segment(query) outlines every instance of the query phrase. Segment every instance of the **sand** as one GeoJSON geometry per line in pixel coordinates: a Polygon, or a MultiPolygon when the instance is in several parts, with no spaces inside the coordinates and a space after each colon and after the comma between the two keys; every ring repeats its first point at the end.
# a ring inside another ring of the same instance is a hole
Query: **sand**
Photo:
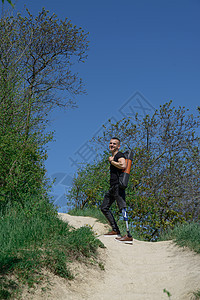
{"type": "Polygon", "coordinates": [[[132,245],[126,245],[115,241],[113,237],[104,237],[103,234],[107,231],[108,227],[100,223],[95,219],[90,217],[84,217],[72,216],[62,213],[58,215],[65,221],[76,228],[83,226],[87,224],[92,226],[94,231],[107,248],[99,250],[99,255],[104,264],[105,270],[101,270],[97,264],[86,265],[82,263],[74,263],[70,266],[75,275],[75,280],[69,281],[50,274],[49,278],[51,285],[49,290],[42,292],[40,288],[33,294],[23,294],[23,299],[45,300],[47,299],[58,300],[152,300],[160,300],[164,299],[177,300],[185,300],[194,299],[193,291],[200,290],[200,255],[194,253],[186,248],[180,248],[171,241],[155,242],[157,243],[134,240],[132,245]],[[171,294],[170,299],[164,290],[165,289],[171,294]]]}

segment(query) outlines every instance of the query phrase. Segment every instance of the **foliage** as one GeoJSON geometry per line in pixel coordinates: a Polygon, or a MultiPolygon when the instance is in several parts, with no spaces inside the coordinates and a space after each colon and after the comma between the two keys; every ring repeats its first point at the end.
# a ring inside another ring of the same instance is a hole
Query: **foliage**
{"type": "Polygon", "coordinates": [[[168,290],[164,289],[163,288],[163,292],[167,294],[168,298],[169,300],[171,296],[172,296],[170,292],[168,290]]]}
{"type": "Polygon", "coordinates": [[[178,225],[173,229],[170,230],[170,229],[163,233],[161,237],[161,240],[167,240],[172,239],[180,246],[185,246],[198,253],[200,253],[200,223],[196,223],[192,222],[191,223],[187,223],[178,225]]]}
{"type": "Polygon", "coordinates": [[[200,299],[200,290],[198,291],[193,293],[194,297],[195,297],[194,300],[196,300],[200,299]]]}
{"type": "Polygon", "coordinates": [[[103,247],[103,244],[97,239],[92,231],[90,227],[85,227],[75,230],[58,218],[57,213],[51,204],[47,200],[43,198],[35,200],[31,199],[26,204],[24,209],[17,207],[8,208],[6,213],[0,215],[0,228],[1,232],[0,239],[1,248],[0,253],[0,299],[6,296],[12,299],[14,294],[19,291],[22,285],[27,285],[31,288],[46,278],[43,272],[44,268],[64,278],[72,279],[73,275],[70,269],[70,261],[76,259],[84,261],[88,257],[96,259],[96,251],[98,247],[103,247]],[[12,282],[10,279],[12,274],[12,282]]]}
{"type": "MultiPolygon", "coordinates": [[[[20,72],[20,76],[24,79],[24,98],[29,104],[30,100],[32,107],[36,106],[38,118],[41,117],[55,106],[64,107],[72,106],[75,104],[70,97],[83,92],[82,80],[78,76],[73,70],[72,65],[77,61],[83,63],[87,56],[86,52],[88,48],[88,43],[87,36],[82,29],[75,26],[66,18],[65,20],[58,20],[55,14],[51,15],[43,8],[36,18],[27,10],[27,16],[23,17],[19,13],[15,16],[9,16],[1,18],[0,23],[0,34],[1,38],[0,53],[2,53],[0,60],[0,67],[4,70],[16,70],[20,72]],[[62,91],[66,92],[63,95],[62,91]]],[[[9,71],[6,79],[11,79],[9,71]]]]}
{"type": "Polygon", "coordinates": [[[63,21],[56,18],[56,15],[49,16],[48,12],[43,9],[35,18],[27,11],[28,16],[22,17],[19,13],[15,16],[5,16],[0,19],[0,34],[1,38],[0,51],[0,159],[0,210],[7,206],[7,204],[17,202],[24,206],[26,201],[33,197],[45,195],[47,188],[45,176],[46,171],[44,166],[44,162],[47,157],[46,150],[46,145],[52,138],[52,133],[47,133],[48,114],[53,108],[58,107],[66,108],[75,104],[68,96],[62,99],[62,91],[68,92],[72,97],[83,91],[82,86],[82,82],[72,70],[72,65],[76,60],[81,61],[86,57],[85,53],[87,49],[87,34],[84,34],[82,29],[78,29],[74,26],[67,19],[63,21]],[[60,91],[59,96],[54,94],[60,91]]]}
{"type": "MultiPolygon", "coordinates": [[[[14,7],[13,2],[12,4],[11,0],[7,0],[8,3],[13,7],[14,7]]],[[[4,4],[4,0],[2,0],[3,5],[4,4]]]]}
{"type": "Polygon", "coordinates": [[[46,153],[44,146],[51,138],[51,134],[43,134],[39,131],[33,131],[34,125],[34,116],[31,116],[29,120],[29,135],[26,131],[28,108],[27,103],[23,101],[23,97],[21,97],[20,81],[16,76],[14,81],[7,81],[4,75],[5,72],[0,70],[0,133],[1,131],[0,140],[0,211],[9,203],[17,202],[24,206],[24,204],[31,195],[34,196],[44,193],[44,177],[46,171],[43,164],[46,157],[46,153]]]}
{"type": "Polygon", "coordinates": [[[74,230],[58,218],[55,210],[48,197],[48,182],[45,176],[46,171],[44,164],[47,157],[46,146],[53,136],[52,132],[47,134],[47,128],[49,113],[56,107],[66,108],[75,106],[74,96],[84,92],[82,81],[73,70],[73,64],[77,61],[83,61],[86,57],[86,53],[88,46],[87,36],[81,28],[77,28],[68,20],[59,20],[55,15],[49,16],[48,11],[43,10],[34,18],[28,10],[27,16],[23,17],[19,14],[11,16],[5,16],[0,19],[0,34],[1,38],[0,51],[0,169],[0,242],[1,246],[0,255],[0,299],[13,299],[14,294],[23,285],[33,286],[44,279],[43,268],[47,269],[60,276],[69,279],[73,276],[66,262],[72,259],[95,256],[96,249],[103,244],[96,239],[90,228],[83,228],[79,230],[74,230]]]}
{"type": "MultiPolygon", "coordinates": [[[[120,137],[122,145],[126,148],[132,148],[134,153],[133,165],[129,182],[129,186],[126,191],[126,199],[130,220],[134,229],[146,240],[157,240],[161,233],[168,228],[173,228],[176,224],[188,221],[198,221],[200,213],[199,192],[199,165],[200,161],[199,152],[199,138],[196,133],[196,130],[199,126],[199,118],[188,114],[184,107],[174,108],[171,101],[162,106],[151,117],[147,115],[144,119],[139,119],[137,115],[134,118],[124,119],[114,124],[110,124],[108,129],[105,128],[104,135],[93,141],[93,145],[98,149],[103,149],[107,146],[111,137],[116,136],[120,137]]],[[[88,207],[95,206],[99,207],[107,188],[108,176],[102,177],[102,173],[109,172],[106,168],[107,163],[105,153],[95,167],[95,163],[85,167],[78,171],[69,197],[74,201],[76,195],[78,199],[88,207]],[[100,180],[101,182],[101,190],[96,189],[100,180]],[[88,197],[88,189],[92,192],[92,197],[88,197]],[[81,199],[77,196],[81,195],[81,199]]],[[[78,203],[75,200],[74,207],[78,203]]]]}
{"type": "Polygon", "coordinates": [[[108,189],[109,185],[108,181],[109,181],[108,166],[107,162],[108,154],[104,153],[102,160],[98,162],[98,160],[93,164],[88,164],[82,168],[78,171],[76,176],[73,181],[73,185],[70,191],[68,198],[68,205],[72,205],[76,209],[82,209],[86,207],[92,208],[96,208],[100,206],[102,199],[105,190],[108,189]]]}

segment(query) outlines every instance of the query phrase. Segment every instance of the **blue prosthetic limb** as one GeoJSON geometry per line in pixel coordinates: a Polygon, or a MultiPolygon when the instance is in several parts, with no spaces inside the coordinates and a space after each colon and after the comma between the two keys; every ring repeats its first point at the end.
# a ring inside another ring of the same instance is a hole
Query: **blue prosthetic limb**
{"type": "Polygon", "coordinates": [[[131,236],[129,230],[128,220],[128,216],[126,210],[126,208],[123,208],[122,210],[123,218],[126,224],[126,228],[128,236],[131,236]]]}
{"type": "Polygon", "coordinates": [[[127,215],[126,208],[124,208],[123,210],[122,208],[122,212],[124,220],[124,221],[128,221],[128,216],[127,215]]]}

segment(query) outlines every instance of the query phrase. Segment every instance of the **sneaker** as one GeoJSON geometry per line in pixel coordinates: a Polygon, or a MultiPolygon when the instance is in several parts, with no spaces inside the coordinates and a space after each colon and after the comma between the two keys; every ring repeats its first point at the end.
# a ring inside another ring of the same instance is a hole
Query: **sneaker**
{"type": "Polygon", "coordinates": [[[112,236],[111,237],[117,236],[117,238],[121,238],[121,236],[120,232],[118,232],[113,230],[103,235],[106,237],[112,236]]]}
{"type": "Polygon", "coordinates": [[[116,237],[115,240],[119,242],[121,242],[127,244],[132,244],[133,240],[133,238],[126,235],[124,236],[120,238],[121,237],[116,237]]]}

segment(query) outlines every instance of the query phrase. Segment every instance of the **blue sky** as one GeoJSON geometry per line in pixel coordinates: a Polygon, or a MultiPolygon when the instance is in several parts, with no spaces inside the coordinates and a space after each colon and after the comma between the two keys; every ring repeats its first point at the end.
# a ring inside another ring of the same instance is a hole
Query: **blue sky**
{"type": "Polygon", "coordinates": [[[36,14],[44,7],[61,18],[68,17],[74,25],[82,27],[85,31],[89,32],[90,48],[85,64],[78,64],[76,67],[85,84],[87,95],[76,97],[78,108],[64,112],[60,111],[54,112],[52,116],[54,120],[50,129],[56,129],[55,142],[49,145],[49,157],[46,164],[48,175],[59,174],[61,179],[66,179],[65,183],[55,186],[55,194],[61,196],[69,178],[77,168],[71,164],[70,158],[80,160],[79,152],[109,118],[122,119],[122,106],[129,103],[133,108],[139,103],[148,108],[156,108],[172,99],[175,106],[186,106],[191,112],[196,114],[196,109],[200,102],[200,0],[130,0],[122,1],[104,0],[100,1],[82,0],[67,1],[39,0],[30,1],[18,0],[16,4],[16,9],[22,12],[25,4],[32,13],[36,14]]]}

